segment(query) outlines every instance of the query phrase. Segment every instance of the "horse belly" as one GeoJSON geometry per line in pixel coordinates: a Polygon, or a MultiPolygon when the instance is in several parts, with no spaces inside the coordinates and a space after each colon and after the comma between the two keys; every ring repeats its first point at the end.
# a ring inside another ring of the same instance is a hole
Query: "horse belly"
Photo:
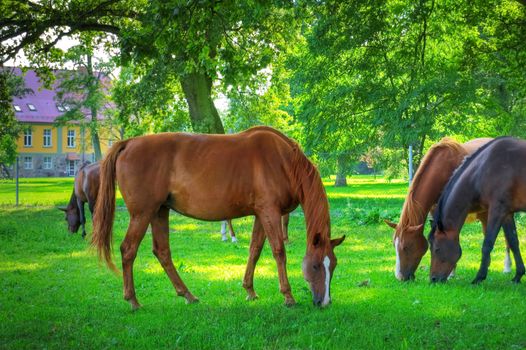
{"type": "Polygon", "coordinates": [[[183,215],[202,220],[216,221],[246,216],[254,214],[253,206],[250,202],[251,195],[236,198],[224,188],[216,186],[202,186],[197,190],[188,190],[196,187],[196,185],[191,185],[184,188],[178,188],[171,190],[169,198],[169,206],[174,210],[183,215]]]}

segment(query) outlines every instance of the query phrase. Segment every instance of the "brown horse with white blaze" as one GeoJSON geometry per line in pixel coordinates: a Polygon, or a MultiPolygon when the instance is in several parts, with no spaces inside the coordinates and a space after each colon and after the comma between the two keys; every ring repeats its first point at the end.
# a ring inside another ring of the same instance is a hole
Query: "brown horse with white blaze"
{"type": "Polygon", "coordinates": [[[170,208],[186,216],[204,220],[215,221],[255,215],[249,257],[243,283],[248,294],[247,299],[257,299],[253,286],[254,270],[266,238],[268,238],[278,269],[280,289],[288,306],[295,303],[286,273],[286,257],[282,233],[281,216],[293,211],[300,203],[304,211],[307,229],[307,247],[303,265],[303,273],[311,288],[314,304],[324,306],[330,302],[330,281],[337,263],[333,250],[344,238],[331,240],[328,201],[318,171],[302,152],[297,143],[272,128],[257,126],[239,134],[219,135],[172,133],[143,136],[116,143],[110,150],[102,164],[100,190],[95,212],[93,244],[111,269],[117,270],[111,259],[112,229],[115,206],[115,178],[118,183],[130,215],[130,223],[121,248],[124,283],[124,298],[130,302],[133,310],[140,306],[136,297],[133,278],[133,262],[148,225],[152,225],[153,251],[176,289],[177,295],[182,296],[190,303],[198,300],[188,289],[178,274],[172,262],[168,234],[168,218],[170,208]]]}
{"type": "MultiPolygon", "coordinates": [[[[475,139],[462,144],[448,138],[444,138],[428,150],[419,167],[410,186],[408,194],[404,203],[399,223],[385,222],[395,230],[393,240],[396,256],[395,276],[400,280],[414,279],[414,274],[422,258],[428,250],[428,244],[423,232],[425,223],[428,213],[432,211],[450,177],[466,156],[472,153],[493,139],[489,138],[475,139]]],[[[484,232],[488,213],[480,212],[475,215],[483,224],[484,232]]],[[[506,252],[505,271],[509,270],[509,248],[506,252]]]]}

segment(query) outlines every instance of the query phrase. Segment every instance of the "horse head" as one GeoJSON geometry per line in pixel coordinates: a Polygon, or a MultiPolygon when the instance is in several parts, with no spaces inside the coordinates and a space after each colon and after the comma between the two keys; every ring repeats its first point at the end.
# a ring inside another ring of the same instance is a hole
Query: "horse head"
{"type": "Polygon", "coordinates": [[[329,304],[331,300],[330,295],[330,284],[334,270],[337,264],[337,260],[333,250],[337,246],[341,244],[346,236],[331,240],[322,238],[320,233],[317,232],[312,242],[308,247],[307,252],[303,260],[302,268],[305,280],[309,283],[313,298],[314,305],[319,306],[325,306],[329,304]]]}
{"type": "Polygon", "coordinates": [[[395,275],[398,280],[405,281],[414,279],[416,270],[422,258],[425,254],[428,248],[428,242],[422,234],[423,224],[403,227],[402,226],[387,220],[384,220],[387,225],[396,230],[393,237],[393,245],[395,249],[396,256],[395,275]]]}
{"type": "Polygon", "coordinates": [[[77,233],[79,229],[81,223],[80,220],[80,216],[78,208],[75,206],[69,206],[65,207],[58,207],[58,209],[64,212],[65,212],[65,220],[66,220],[68,224],[68,228],[69,232],[73,233],[77,233]]]}
{"type": "Polygon", "coordinates": [[[462,254],[462,251],[459,242],[459,232],[455,230],[443,230],[437,227],[433,227],[429,237],[431,255],[430,282],[445,282],[455,267],[462,254]]]}

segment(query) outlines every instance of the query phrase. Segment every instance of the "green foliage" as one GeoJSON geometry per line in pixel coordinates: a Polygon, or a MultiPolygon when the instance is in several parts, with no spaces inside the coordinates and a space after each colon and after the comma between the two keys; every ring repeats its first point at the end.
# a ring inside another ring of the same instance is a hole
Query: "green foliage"
{"type": "Polygon", "coordinates": [[[16,119],[13,107],[12,102],[14,96],[21,96],[28,92],[25,88],[21,79],[7,70],[0,69],[0,169],[0,178],[10,175],[5,171],[5,167],[14,163],[17,153],[17,148],[16,141],[21,130],[21,126],[16,119]]]}

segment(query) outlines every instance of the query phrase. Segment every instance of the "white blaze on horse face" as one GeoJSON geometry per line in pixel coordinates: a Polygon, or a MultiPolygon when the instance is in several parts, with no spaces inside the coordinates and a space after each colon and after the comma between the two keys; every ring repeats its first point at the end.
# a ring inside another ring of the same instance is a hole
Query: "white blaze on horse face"
{"type": "Polygon", "coordinates": [[[330,272],[329,268],[330,264],[330,259],[326,255],[323,261],[323,264],[325,268],[325,291],[324,300],[323,298],[322,306],[326,306],[330,301],[329,289],[330,283],[330,272]]]}
{"type": "Polygon", "coordinates": [[[402,280],[403,278],[403,277],[400,270],[400,265],[399,246],[399,237],[396,237],[395,240],[394,244],[396,255],[395,275],[395,276],[398,280],[402,280]]]}

